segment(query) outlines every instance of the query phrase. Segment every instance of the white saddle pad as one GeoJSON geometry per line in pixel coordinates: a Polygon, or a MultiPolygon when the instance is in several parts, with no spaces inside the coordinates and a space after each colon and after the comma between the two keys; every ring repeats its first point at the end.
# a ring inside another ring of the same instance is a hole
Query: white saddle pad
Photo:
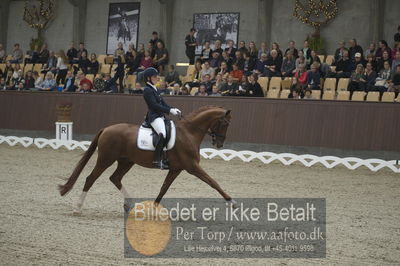
{"type": "MultiPolygon", "coordinates": [[[[154,151],[155,149],[154,145],[153,144],[153,132],[151,128],[146,128],[142,126],[140,126],[138,134],[137,143],[138,148],[142,150],[154,151]]],[[[164,150],[170,150],[174,147],[176,139],[176,130],[175,125],[173,121],[171,121],[171,134],[170,139],[166,147],[164,147],[164,150]]]]}

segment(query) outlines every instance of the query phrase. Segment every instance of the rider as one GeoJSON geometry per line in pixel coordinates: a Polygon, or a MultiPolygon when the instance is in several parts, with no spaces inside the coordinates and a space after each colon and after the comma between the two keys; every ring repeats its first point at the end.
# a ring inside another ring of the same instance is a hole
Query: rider
{"type": "Polygon", "coordinates": [[[139,74],[146,84],[143,94],[144,98],[149,109],[146,116],[146,122],[151,124],[152,128],[157,132],[158,136],[155,148],[155,153],[153,162],[156,168],[164,169],[168,169],[168,162],[161,159],[163,150],[164,143],[164,139],[166,136],[166,132],[164,120],[165,118],[165,114],[171,114],[177,116],[181,116],[181,111],[166,104],[160,95],[158,90],[155,85],[159,79],[159,75],[158,71],[154,68],[150,67],[145,70],[139,74]]]}

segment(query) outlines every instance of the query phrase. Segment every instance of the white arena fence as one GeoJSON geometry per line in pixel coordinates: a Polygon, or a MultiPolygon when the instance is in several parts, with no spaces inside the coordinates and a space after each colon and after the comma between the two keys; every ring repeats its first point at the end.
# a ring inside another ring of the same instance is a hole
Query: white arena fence
{"type": "MultiPolygon", "coordinates": [[[[352,157],[341,158],[334,156],[317,156],[308,154],[302,155],[298,155],[290,153],[281,153],[244,151],[238,151],[227,149],[218,150],[211,148],[204,148],[200,150],[201,156],[206,159],[211,159],[219,157],[226,161],[228,161],[237,158],[245,162],[250,162],[254,160],[259,160],[265,164],[269,164],[275,161],[279,161],[284,165],[290,165],[297,162],[302,164],[307,167],[310,167],[317,164],[321,164],[327,168],[333,168],[340,165],[352,170],[356,169],[363,166],[375,172],[384,168],[388,168],[396,173],[400,173],[400,166],[396,160],[387,161],[379,159],[363,159],[352,157]]],[[[34,138],[27,137],[5,136],[0,135],[0,144],[6,143],[11,146],[20,145],[27,147],[34,145],[39,148],[43,148],[49,146],[54,149],[58,149],[63,147],[69,150],[74,150],[79,148],[85,151],[87,150],[91,142],[89,141],[61,141],[56,139],[34,138]]]]}

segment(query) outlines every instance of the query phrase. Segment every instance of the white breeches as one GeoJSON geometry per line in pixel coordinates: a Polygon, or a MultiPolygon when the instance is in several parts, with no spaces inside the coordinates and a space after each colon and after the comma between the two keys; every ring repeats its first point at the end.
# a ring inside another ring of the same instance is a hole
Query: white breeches
{"type": "Polygon", "coordinates": [[[163,134],[164,139],[166,136],[166,131],[165,127],[164,118],[160,117],[157,117],[151,124],[151,125],[158,134],[163,134]]]}

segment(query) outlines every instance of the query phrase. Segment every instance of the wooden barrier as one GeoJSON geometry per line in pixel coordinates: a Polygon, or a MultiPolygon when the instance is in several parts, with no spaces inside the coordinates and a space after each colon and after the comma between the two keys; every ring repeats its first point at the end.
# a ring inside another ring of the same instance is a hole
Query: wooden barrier
{"type": "MultiPolygon", "coordinates": [[[[400,104],[396,103],[305,100],[227,97],[164,96],[169,104],[182,110],[185,115],[203,105],[218,105],[232,110],[232,122],[228,132],[227,139],[232,142],[242,142],[299,146],[309,146],[361,150],[400,151],[400,104]]],[[[30,92],[0,91],[0,128],[28,130],[54,130],[54,123],[56,119],[56,104],[72,104],[72,119],[75,133],[96,133],[100,128],[117,123],[141,123],[147,110],[142,95],[97,94],[62,93],[52,92],[30,92]]]]}

